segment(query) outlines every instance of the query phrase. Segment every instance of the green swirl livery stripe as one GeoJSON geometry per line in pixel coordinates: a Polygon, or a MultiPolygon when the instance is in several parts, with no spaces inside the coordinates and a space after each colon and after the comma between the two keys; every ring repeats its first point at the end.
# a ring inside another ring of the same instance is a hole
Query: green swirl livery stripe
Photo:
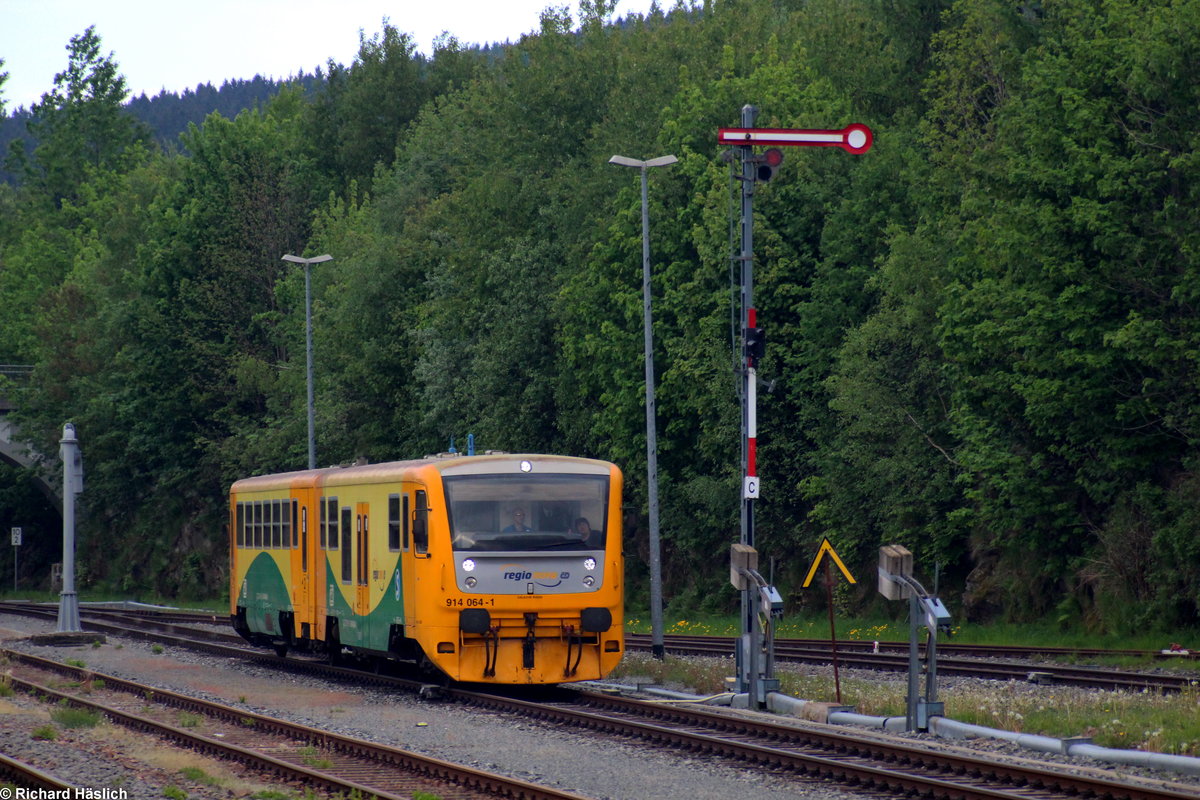
{"type": "Polygon", "coordinates": [[[347,597],[348,592],[352,598],[358,587],[353,584],[342,584],[335,573],[333,561],[326,558],[326,592],[327,614],[339,619],[339,636],[341,644],[379,650],[387,650],[391,625],[404,623],[403,589],[400,577],[400,563],[398,559],[389,575],[389,579],[383,595],[367,615],[356,614],[347,597]]]}
{"type": "Polygon", "coordinates": [[[278,634],[278,612],[293,610],[290,593],[287,583],[274,558],[266,552],[260,552],[252,561],[243,579],[239,604],[245,606],[247,610],[246,616],[250,631],[255,633],[278,634]]]}

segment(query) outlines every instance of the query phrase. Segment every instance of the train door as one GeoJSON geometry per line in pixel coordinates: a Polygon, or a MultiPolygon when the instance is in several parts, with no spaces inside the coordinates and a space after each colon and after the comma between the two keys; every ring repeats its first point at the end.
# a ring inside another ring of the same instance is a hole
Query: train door
{"type": "Polygon", "coordinates": [[[317,495],[317,532],[314,538],[314,557],[310,565],[313,578],[316,622],[316,639],[328,640],[327,620],[336,610],[334,595],[336,579],[331,573],[333,568],[332,560],[338,549],[338,497],[326,497],[317,495]]]}
{"type": "Polygon", "coordinates": [[[315,635],[313,565],[310,530],[310,510],[314,493],[310,488],[297,489],[291,500],[290,516],[291,528],[292,584],[295,588],[293,602],[294,609],[295,633],[300,639],[310,639],[315,635]]]}
{"type": "Polygon", "coordinates": [[[422,609],[418,599],[426,588],[418,584],[418,574],[425,571],[419,567],[429,557],[428,538],[428,504],[426,491],[418,485],[405,485],[402,497],[404,506],[403,517],[401,557],[404,592],[404,615],[406,627],[417,629],[423,622],[422,609]]]}
{"type": "Polygon", "coordinates": [[[369,546],[370,533],[369,512],[369,504],[359,502],[356,507],[355,590],[355,613],[359,616],[365,618],[370,613],[369,546]]]}

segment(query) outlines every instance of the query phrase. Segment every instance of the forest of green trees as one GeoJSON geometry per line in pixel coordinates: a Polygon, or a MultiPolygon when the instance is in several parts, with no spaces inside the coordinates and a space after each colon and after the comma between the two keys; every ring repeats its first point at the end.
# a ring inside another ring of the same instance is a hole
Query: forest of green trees
{"type": "MultiPolygon", "coordinates": [[[[87,468],[80,518],[84,586],[182,596],[221,593],[226,569],[223,507],[229,483],[240,476],[300,468],[306,463],[303,272],[280,260],[285,253],[334,256],[313,270],[318,461],[324,464],[417,457],[475,437],[480,448],[609,458],[625,470],[630,591],[644,595],[646,506],[640,199],[637,172],[607,164],[611,155],[680,158],[650,175],[660,484],[666,596],[676,609],[732,609],[726,554],[737,537],[740,472],[732,269],[736,184],[715,137],[753,103],[760,127],[838,128],[860,121],[875,131],[870,153],[791,147],[777,177],[755,193],[755,298],[769,341],[759,372],[773,390],[760,394],[757,544],[791,610],[822,605],[824,594],[798,585],[824,536],[860,580],[837,594],[846,607],[874,604],[877,547],[896,542],[914,551],[923,580],[939,571],[943,596],[957,619],[1053,620],[1111,630],[1195,624],[1200,603],[1200,92],[1200,0],[696,0],[618,21],[612,0],[583,0],[580,20],[552,7],[521,42],[483,54],[446,36],[427,57],[397,25],[363,41],[352,65],[330,64],[318,86],[286,88],[259,109],[210,117],[164,149],[130,113],[118,59],[91,28],[71,40],[64,72],[29,118],[36,145],[8,156],[16,184],[0,186],[0,363],[35,365],[28,381],[6,387],[24,435],[54,454],[64,421],[77,427],[87,468]]],[[[35,506],[26,474],[0,468],[0,524],[35,506]]],[[[57,560],[51,524],[41,561],[57,560]]]]}

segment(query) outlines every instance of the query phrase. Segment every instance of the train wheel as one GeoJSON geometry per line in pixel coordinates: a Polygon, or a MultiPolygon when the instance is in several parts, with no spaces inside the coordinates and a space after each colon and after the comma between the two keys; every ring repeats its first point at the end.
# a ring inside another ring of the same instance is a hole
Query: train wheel
{"type": "Polygon", "coordinates": [[[340,641],[340,635],[337,624],[336,618],[327,618],[325,643],[327,651],[328,663],[332,666],[339,666],[344,663],[340,641]]]}
{"type": "Polygon", "coordinates": [[[287,643],[275,643],[273,647],[275,654],[280,658],[285,658],[289,649],[287,643]]]}

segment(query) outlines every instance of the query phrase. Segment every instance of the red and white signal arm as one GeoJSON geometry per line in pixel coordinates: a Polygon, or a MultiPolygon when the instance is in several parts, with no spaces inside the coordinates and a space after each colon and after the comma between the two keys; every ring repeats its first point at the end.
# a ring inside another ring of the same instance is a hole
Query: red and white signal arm
{"type": "Polygon", "coordinates": [[[873,135],[871,129],[866,125],[855,123],[839,130],[827,129],[775,129],[753,128],[725,128],[719,129],[718,143],[725,145],[750,146],[816,146],[839,147],[853,154],[865,153],[872,147],[873,135]]]}

